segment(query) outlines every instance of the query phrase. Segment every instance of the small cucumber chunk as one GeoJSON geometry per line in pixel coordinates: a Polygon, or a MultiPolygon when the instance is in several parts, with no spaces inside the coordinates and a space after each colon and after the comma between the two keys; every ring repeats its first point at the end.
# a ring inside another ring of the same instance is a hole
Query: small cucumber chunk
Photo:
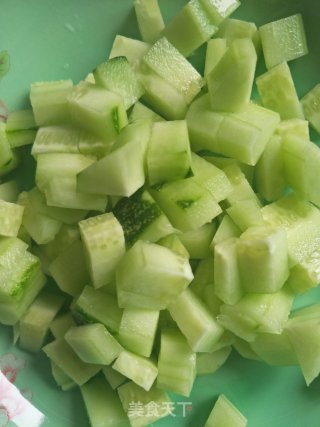
{"type": "Polygon", "coordinates": [[[164,28],[164,23],[158,3],[158,0],[134,0],[134,6],[138,24],[142,40],[149,43],[154,43],[159,37],[161,33],[164,28]]]}
{"type": "Polygon", "coordinates": [[[197,375],[213,374],[215,372],[226,362],[232,350],[232,346],[227,346],[211,353],[198,353],[197,356],[196,367],[197,375]]]}
{"type": "Polygon", "coordinates": [[[310,90],[301,100],[302,105],[305,117],[309,122],[312,128],[320,135],[320,107],[319,109],[320,101],[320,84],[318,84],[310,90]]]}
{"type": "Polygon", "coordinates": [[[226,426],[239,427],[246,427],[247,423],[247,419],[224,395],[220,395],[214,406],[206,423],[204,427],[222,427],[226,426]]]}

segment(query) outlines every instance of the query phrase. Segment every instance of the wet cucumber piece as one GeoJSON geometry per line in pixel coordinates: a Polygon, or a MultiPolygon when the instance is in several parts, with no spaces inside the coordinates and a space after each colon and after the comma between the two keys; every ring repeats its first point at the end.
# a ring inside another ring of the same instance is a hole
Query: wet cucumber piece
{"type": "Polygon", "coordinates": [[[224,395],[220,395],[214,406],[206,423],[204,427],[222,427],[226,426],[239,427],[246,427],[247,423],[247,419],[224,395]]]}
{"type": "Polygon", "coordinates": [[[309,122],[312,128],[319,134],[320,132],[320,84],[318,84],[310,90],[301,100],[302,105],[305,117],[309,122]]]}
{"type": "Polygon", "coordinates": [[[184,245],[182,243],[179,237],[182,236],[179,234],[171,234],[159,240],[157,243],[158,244],[167,248],[171,250],[175,253],[188,259],[190,257],[188,252],[184,245]]]}
{"type": "Polygon", "coordinates": [[[212,21],[215,25],[219,25],[231,14],[240,6],[240,1],[236,0],[198,0],[203,7],[212,21]]]}
{"type": "Polygon", "coordinates": [[[17,236],[23,219],[24,208],[18,204],[13,203],[4,201],[5,200],[0,200],[0,236],[4,236],[13,237],[17,236]]]}
{"type": "Polygon", "coordinates": [[[65,334],[72,326],[76,326],[76,325],[71,312],[69,311],[67,312],[59,315],[52,320],[50,324],[50,330],[55,338],[63,338],[65,334]]]}
{"type": "MultiPolygon", "coordinates": [[[[136,69],[141,59],[150,47],[151,45],[140,40],[134,39],[120,35],[116,35],[109,55],[109,59],[125,56],[128,60],[131,65],[136,69]]],[[[94,77],[92,82],[94,84],[94,77]]]]}
{"type": "Polygon", "coordinates": [[[124,198],[120,199],[113,209],[114,214],[122,226],[127,245],[131,245],[138,240],[144,240],[154,242],[170,234],[174,233],[175,230],[158,205],[151,196],[147,190],[139,190],[135,194],[128,198],[124,198]]]}
{"type": "Polygon", "coordinates": [[[279,20],[268,23],[260,27],[259,30],[266,66],[269,69],[285,61],[287,62],[308,54],[308,50],[304,26],[301,14],[297,14],[279,20]]]}
{"type": "Polygon", "coordinates": [[[291,344],[286,329],[281,334],[259,333],[254,341],[250,345],[251,347],[261,359],[270,365],[281,366],[297,365],[298,361],[294,350],[291,344]]]}
{"type": "Polygon", "coordinates": [[[117,389],[118,387],[126,381],[126,377],[121,374],[113,369],[110,365],[108,366],[109,365],[102,367],[102,371],[107,381],[113,390],[117,389]]]}
{"type": "Polygon", "coordinates": [[[215,372],[226,362],[232,350],[232,346],[227,346],[211,353],[198,353],[197,356],[196,367],[197,375],[213,374],[215,372]]]}
{"type": "Polygon", "coordinates": [[[134,6],[138,24],[142,40],[146,42],[151,43],[155,42],[159,37],[165,25],[164,24],[160,9],[158,4],[158,0],[134,0],[134,6]]]}
{"type": "Polygon", "coordinates": [[[137,102],[139,98],[143,95],[144,90],[136,75],[135,71],[129,63],[126,57],[122,56],[113,58],[99,65],[93,72],[96,84],[105,88],[106,89],[118,94],[122,97],[125,108],[128,109],[137,102]]]}
{"type": "Polygon", "coordinates": [[[253,42],[249,39],[235,39],[230,45],[223,56],[215,67],[206,77],[210,99],[211,108],[215,111],[235,112],[240,110],[249,103],[254,79],[257,60],[257,56],[253,42]]]}
{"type": "Polygon", "coordinates": [[[247,229],[252,226],[258,226],[263,224],[263,218],[261,212],[261,208],[259,203],[255,198],[251,198],[247,200],[240,200],[232,204],[233,205],[225,210],[229,216],[238,227],[241,231],[245,231],[247,229]]]}
{"type": "Polygon", "coordinates": [[[240,228],[236,225],[230,217],[229,215],[224,215],[219,225],[210,245],[212,250],[219,243],[230,238],[235,237],[239,237],[241,233],[241,232],[240,228]]]}
{"type": "Polygon", "coordinates": [[[260,40],[260,36],[259,32],[255,23],[237,19],[227,18],[220,24],[219,30],[215,36],[220,37],[226,40],[228,44],[236,39],[243,38],[247,38],[251,39],[255,46],[257,52],[258,54],[261,46],[260,40]]]}
{"type": "Polygon", "coordinates": [[[129,121],[131,123],[137,120],[150,120],[153,122],[159,122],[164,121],[164,119],[150,108],[141,103],[141,102],[137,101],[134,105],[132,109],[130,114],[129,121]]]}
{"type": "Polygon", "coordinates": [[[265,73],[259,76],[256,80],[257,88],[263,104],[265,107],[278,112],[283,120],[294,118],[304,119],[304,115],[302,106],[300,103],[294,84],[289,66],[285,61],[280,64],[275,66],[265,73]]]}
{"type": "Polygon", "coordinates": [[[204,77],[206,78],[212,70],[213,70],[225,53],[228,47],[227,44],[227,40],[224,38],[213,38],[215,39],[210,39],[207,43],[206,55],[205,60],[205,64],[204,77]]]}
{"type": "Polygon", "coordinates": [[[216,224],[211,222],[204,225],[198,229],[189,231],[179,234],[179,238],[182,243],[188,252],[191,259],[202,259],[208,257],[210,254],[210,244],[215,233],[216,229],[216,224]]]}
{"type": "Polygon", "coordinates": [[[287,285],[291,288],[294,293],[299,294],[304,293],[318,285],[320,281],[320,253],[319,249],[317,249],[309,255],[298,264],[291,268],[289,277],[287,281],[287,285]]]}
{"type": "MultiPolygon", "coordinates": [[[[0,168],[4,167],[5,169],[9,163],[13,160],[13,153],[9,143],[8,137],[6,131],[6,127],[4,123],[0,122],[0,168]]],[[[1,168],[0,171],[1,173],[1,168]]]]}

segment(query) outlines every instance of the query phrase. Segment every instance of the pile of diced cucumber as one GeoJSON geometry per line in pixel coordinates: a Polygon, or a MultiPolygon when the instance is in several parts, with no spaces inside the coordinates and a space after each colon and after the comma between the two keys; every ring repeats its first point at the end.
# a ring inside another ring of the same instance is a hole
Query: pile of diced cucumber
{"type": "MultiPolygon", "coordinates": [[[[241,5],[238,0],[192,0],[165,26],[157,0],[133,0],[142,41],[117,35],[108,59],[75,86],[71,80],[33,83],[30,92],[32,109],[12,112],[0,126],[0,263],[0,323],[14,326],[15,338],[21,348],[35,352],[43,350],[51,361],[52,375],[63,391],[79,385],[92,427],[143,427],[170,413],[160,411],[147,414],[133,410],[134,403],[162,405],[171,401],[167,391],[189,397],[196,376],[216,372],[234,349],[244,357],[260,360],[272,365],[299,365],[308,386],[320,373],[320,303],[292,311],[294,299],[320,283],[320,148],[309,138],[309,125],[320,134],[320,84],[299,100],[288,62],[307,54],[307,44],[301,15],[293,15],[257,28],[254,23],[228,18],[241,5]],[[19,167],[20,146],[31,145],[31,153],[36,163],[33,189],[21,192],[9,173],[19,167]],[[206,42],[207,46],[203,77],[187,58],[206,42]],[[258,58],[263,56],[267,71],[257,77],[256,68],[258,58]],[[254,82],[259,96],[253,101],[254,82]]],[[[205,427],[244,427],[248,421],[224,395],[219,396],[205,427]]]]}

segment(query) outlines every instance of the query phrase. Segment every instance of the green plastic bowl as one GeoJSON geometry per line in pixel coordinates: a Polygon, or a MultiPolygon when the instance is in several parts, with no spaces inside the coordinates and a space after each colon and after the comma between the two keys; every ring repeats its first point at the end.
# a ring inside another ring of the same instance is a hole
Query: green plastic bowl
{"type": "MultiPolygon", "coordinates": [[[[7,49],[11,57],[11,68],[7,76],[0,81],[0,96],[12,111],[28,105],[28,90],[30,82],[70,78],[76,83],[107,57],[116,33],[137,38],[138,34],[131,0],[2,0],[0,16],[0,50],[7,49]]],[[[218,395],[223,392],[248,418],[248,427],[320,427],[320,383],[317,378],[308,389],[298,367],[270,367],[262,363],[246,360],[233,353],[227,363],[213,375],[204,376],[197,379],[191,396],[187,399],[173,395],[175,415],[162,420],[154,425],[161,427],[199,427],[203,425],[218,395]]],[[[32,355],[20,350],[12,344],[12,330],[1,326],[0,343],[0,366],[29,397],[34,405],[47,416],[43,427],[87,427],[89,424],[79,391],[62,393],[56,386],[50,372],[49,362],[42,354],[32,355]]],[[[233,16],[261,24],[299,12],[303,14],[310,54],[290,63],[299,95],[303,95],[320,81],[320,26],[320,2],[315,0],[243,0],[242,5],[233,16]]],[[[185,4],[187,0],[159,0],[166,21],[185,4]]],[[[27,161],[18,175],[25,188],[29,185],[32,172],[32,163],[27,161]]],[[[296,303],[301,306],[320,299],[319,290],[314,290],[296,303]]],[[[201,71],[204,48],[191,59],[201,71]]],[[[12,425],[1,418],[0,410],[0,427],[12,425]]]]}

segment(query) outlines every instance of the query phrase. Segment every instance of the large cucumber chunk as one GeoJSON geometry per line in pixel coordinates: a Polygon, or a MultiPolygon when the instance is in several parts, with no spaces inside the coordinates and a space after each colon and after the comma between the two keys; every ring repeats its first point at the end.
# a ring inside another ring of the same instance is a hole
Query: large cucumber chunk
{"type": "Polygon", "coordinates": [[[164,309],[186,288],[193,278],[191,268],[187,259],[174,253],[170,250],[157,244],[139,241],[135,245],[126,252],[117,269],[116,276],[118,302],[120,307],[127,308],[131,308],[164,309]]]}

